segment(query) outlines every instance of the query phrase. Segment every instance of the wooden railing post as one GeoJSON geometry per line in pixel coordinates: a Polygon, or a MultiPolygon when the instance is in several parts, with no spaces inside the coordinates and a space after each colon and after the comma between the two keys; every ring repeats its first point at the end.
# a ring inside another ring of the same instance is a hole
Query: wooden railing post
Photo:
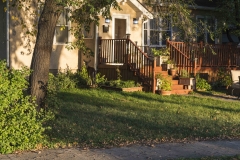
{"type": "Polygon", "coordinates": [[[196,77],[197,67],[197,58],[194,58],[194,77],[196,77]]]}
{"type": "Polygon", "coordinates": [[[129,61],[128,57],[130,56],[128,56],[129,52],[129,44],[130,38],[130,34],[126,34],[127,38],[126,36],[126,54],[124,55],[125,57],[125,62],[127,65],[129,61]]]}
{"type": "Polygon", "coordinates": [[[152,75],[153,73],[152,82],[152,93],[155,93],[156,87],[156,83],[155,72],[156,64],[156,60],[155,57],[153,62],[152,69],[152,75]]]}

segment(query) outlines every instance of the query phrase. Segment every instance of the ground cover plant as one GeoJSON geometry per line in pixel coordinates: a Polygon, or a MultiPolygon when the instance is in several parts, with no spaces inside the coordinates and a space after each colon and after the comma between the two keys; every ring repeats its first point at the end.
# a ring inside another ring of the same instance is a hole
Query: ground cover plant
{"type": "Polygon", "coordinates": [[[206,96],[200,96],[192,94],[187,96],[173,95],[167,97],[155,94],[138,92],[131,93],[117,92],[99,89],[74,89],[60,92],[57,96],[61,105],[56,111],[56,119],[51,122],[52,130],[45,133],[50,137],[49,145],[53,147],[78,146],[87,148],[92,147],[96,148],[101,147],[105,147],[120,146],[135,143],[148,143],[172,141],[200,140],[213,139],[240,138],[240,103],[236,100],[227,101],[219,99],[213,99],[206,96]]]}
{"type": "Polygon", "coordinates": [[[39,110],[37,113],[35,99],[30,96],[26,95],[26,91],[28,86],[28,82],[26,78],[30,74],[30,70],[25,67],[20,70],[11,69],[7,68],[6,61],[0,61],[0,153],[10,153],[17,150],[23,150],[35,148],[38,146],[44,145],[45,136],[43,133],[46,128],[41,125],[46,122],[47,118],[52,118],[47,116],[43,116],[43,112],[39,110]]]}

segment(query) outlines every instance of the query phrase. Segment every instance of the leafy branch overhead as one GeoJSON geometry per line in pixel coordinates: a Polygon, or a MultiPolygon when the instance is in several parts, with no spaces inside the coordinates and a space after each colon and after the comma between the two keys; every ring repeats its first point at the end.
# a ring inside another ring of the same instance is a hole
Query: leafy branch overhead
{"type": "Polygon", "coordinates": [[[22,31],[26,34],[21,34],[24,41],[27,45],[25,46],[28,50],[29,54],[33,53],[32,54],[31,70],[33,70],[30,76],[29,80],[30,84],[29,93],[34,97],[36,97],[36,101],[39,107],[42,105],[46,92],[43,90],[41,90],[42,86],[46,86],[48,82],[48,76],[50,63],[51,53],[52,53],[54,36],[56,26],[63,11],[67,10],[66,16],[68,21],[71,21],[73,25],[71,27],[71,32],[75,38],[75,40],[71,42],[67,41],[68,47],[69,49],[73,49],[77,48],[83,53],[87,53],[90,51],[85,47],[83,32],[84,30],[89,31],[89,27],[91,23],[98,24],[99,18],[100,15],[110,17],[110,8],[120,9],[116,0],[48,0],[39,0],[35,1],[29,0],[14,0],[10,2],[11,10],[15,11],[11,15],[13,18],[14,16],[15,24],[22,27],[22,31]],[[34,44],[34,48],[32,47],[34,44]]]}

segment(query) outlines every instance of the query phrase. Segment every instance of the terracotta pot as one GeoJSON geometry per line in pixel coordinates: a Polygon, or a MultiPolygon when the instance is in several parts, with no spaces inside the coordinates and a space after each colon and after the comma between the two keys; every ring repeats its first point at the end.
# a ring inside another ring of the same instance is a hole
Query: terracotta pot
{"type": "Polygon", "coordinates": [[[171,91],[167,91],[161,90],[160,93],[162,95],[171,95],[171,91]]]}
{"type": "Polygon", "coordinates": [[[170,73],[173,77],[174,76],[177,74],[177,70],[175,69],[170,69],[170,73]]]}

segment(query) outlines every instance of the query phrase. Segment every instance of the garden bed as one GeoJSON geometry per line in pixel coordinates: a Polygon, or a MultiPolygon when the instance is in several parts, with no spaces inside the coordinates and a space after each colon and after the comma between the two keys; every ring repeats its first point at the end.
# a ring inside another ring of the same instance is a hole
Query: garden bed
{"type": "Polygon", "coordinates": [[[101,86],[102,89],[112,90],[117,91],[131,92],[142,91],[143,89],[143,87],[134,87],[122,88],[110,86],[101,86]]]}

